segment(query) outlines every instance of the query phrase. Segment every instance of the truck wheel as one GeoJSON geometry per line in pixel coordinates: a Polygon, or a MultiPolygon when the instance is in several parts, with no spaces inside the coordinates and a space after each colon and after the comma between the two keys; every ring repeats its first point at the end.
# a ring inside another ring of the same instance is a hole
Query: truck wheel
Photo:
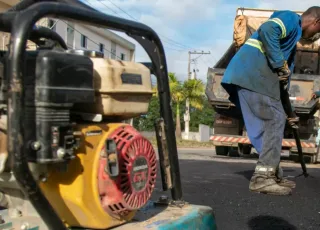
{"type": "Polygon", "coordinates": [[[240,157],[240,155],[237,147],[229,147],[229,156],[232,157],[240,157]]]}
{"type": "Polygon", "coordinates": [[[221,146],[217,146],[215,147],[216,153],[216,155],[227,156],[229,151],[228,152],[228,147],[221,146]]]}
{"type": "Polygon", "coordinates": [[[251,154],[251,152],[252,146],[247,144],[239,144],[238,146],[238,150],[240,154],[247,155],[251,154]]]}

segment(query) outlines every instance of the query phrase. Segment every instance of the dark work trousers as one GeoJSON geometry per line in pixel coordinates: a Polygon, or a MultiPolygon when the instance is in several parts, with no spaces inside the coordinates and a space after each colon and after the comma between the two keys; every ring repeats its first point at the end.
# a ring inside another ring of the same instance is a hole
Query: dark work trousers
{"type": "MultiPolygon", "coordinates": [[[[281,102],[267,96],[242,88],[237,88],[238,98],[242,114],[247,131],[248,136],[252,144],[257,151],[259,155],[258,165],[269,167],[275,169],[279,167],[282,146],[282,142],[286,120],[286,116],[281,102]]],[[[280,168],[281,172],[276,173],[282,177],[282,170],[280,168]]]]}

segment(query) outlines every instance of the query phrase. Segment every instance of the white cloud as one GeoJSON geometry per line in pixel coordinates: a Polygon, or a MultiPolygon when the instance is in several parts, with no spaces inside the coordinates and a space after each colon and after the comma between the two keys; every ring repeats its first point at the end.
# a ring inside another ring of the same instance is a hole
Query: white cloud
{"type": "Polygon", "coordinates": [[[101,10],[105,10],[110,12],[115,11],[121,15],[126,17],[129,16],[122,11],[125,11],[140,21],[140,16],[148,14],[161,19],[165,21],[170,21],[173,23],[181,22],[183,23],[197,19],[198,20],[207,19],[212,17],[217,9],[216,5],[222,0],[198,0],[195,4],[195,0],[156,0],[152,1],[148,0],[114,0],[110,1],[106,0],[85,0],[93,6],[101,10]]]}
{"type": "MultiPolygon", "coordinates": [[[[242,3],[241,1],[236,5],[234,0],[230,3],[222,0],[152,0],[104,0],[100,1],[94,0],[85,0],[84,2],[88,1],[93,6],[99,10],[109,14],[133,20],[133,19],[119,9],[120,8],[142,23],[147,25],[154,29],[161,39],[165,48],[167,60],[168,70],[177,74],[180,79],[184,79],[187,77],[188,55],[189,48],[206,51],[210,51],[212,55],[204,55],[197,60],[197,66],[191,66],[199,68],[198,77],[205,81],[208,66],[213,66],[220,58],[232,42],[233,22],[236,10],[242,3]],[[183,45],[174,44],[166,38],[170,38],[183,45]],[[177,50],[183,50],[183,52],[175,51],[177,50]]],[[[313,0],[304,1],[298,0],[267,0],[260,0],[256,1],[252,0],[248,7],[285,10],[286,9],[303,11],[313,5],[317,5],[319,1],[313,0]]],[[[148,56],[141,46],[132,39],[121,33],[122,36],[136,44],[136,61],[149,61],[148,56]]]]}
{"type": "MultiPolygon", "coordinates": [[[[194,31],[194,23],[213,21],[216,14],[216,10],[220,10],[218,6],[222,1],[220,0],[199,0],[196,2],[193,0],[157,0],[153,1],[147,0],[112,0],[112,2],[120,8],[115,7],[110,1],[104,0],[99,2],[95,0],[86,0],[94,7],[103,12],[133,20],[131,17],[122,12],[119,8],[128,13],[134,18],[154,29],[161,39],[165,49],[167,59],[168,71],[176,73],[181,80],[187,78],[188,56],[188,47],[206,51],[213,49],[216,55],[221,53],[220,47],[216,48],[214,44],[219,42],[215,41],[214,37],[215,31],[209,36],[211,41],[206,44],[202,44],[208,39],[192,39],[193,35],[200,36],[201,30],[194,31]],[[169,39],[172,39],[182,45],[178,45],[169,39]]],[[[197,66],[199,70],[198,76],[205,80],[208,66],[212,66],[214,63],[212,55],[199,58],[197,66]]],[[[149,61],[148,56],[141,46],[132,39],[122,33],[119,33],[125,38],[136,44],[136,61],[149,61]]],[[[204,30],[211,29],[207,27],[203,27],[204,30]]]]}
{"type": "Polygon", "coordinates": [[[174,1],[170,0],[157,0],[154,6],[157,10],[156,15],[159,16],[165,17],[169,20],[177,20],[179,22],[183,22],[195,20],[200,20],[205,19],[212,18],[216,10],[216,6],[219,0],[198,0],[195,4],[195,0],[174,1]]]}
{"type": "Polygon", "coordinates": [[[317,0],[310,0],[306,1],[296,0],[280,0],[282,1],[276,0],[270,0],[266,1],[260,0],[259,6],[258,8],[274,9],[281,10],[287,10],[300,11],[304,11],[308,9],[309,7],[313,6],[317,6],[319,5],[319,1],[317,0]]]}

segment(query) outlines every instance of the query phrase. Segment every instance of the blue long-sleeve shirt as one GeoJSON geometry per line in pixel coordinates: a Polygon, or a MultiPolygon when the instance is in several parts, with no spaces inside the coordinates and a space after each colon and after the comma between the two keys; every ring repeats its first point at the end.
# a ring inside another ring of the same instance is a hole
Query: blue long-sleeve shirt
{"type": "Polygon", "coordinates": [[[280,87],[278,77],[275,69],[282,66],[286,60],[292,73],[293,72],[294,66],[294,58],[296,50],[296,43],[300,40],[302,32],[301,25],[301,17],[293,11],[278,11],[273,13],[269,19],[261,25],[257,31],[253,34],[234,56],[228,66],[224,74],[221,84],[226,89],[230,96],[235,95],[235,86],[239,86],[268,96],[278,100],[280,100],[280,87]]]}

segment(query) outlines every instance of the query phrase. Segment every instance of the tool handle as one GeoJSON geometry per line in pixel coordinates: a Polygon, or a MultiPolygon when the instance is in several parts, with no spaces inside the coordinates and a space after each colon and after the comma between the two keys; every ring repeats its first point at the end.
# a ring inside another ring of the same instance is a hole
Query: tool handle
{"type": "MultiPolygon", "coordinates": [[[[292,108],[289,96],[289,93],[286,88],[285,85],[280,83],[280,95],[282,104],[286,114],[287,114],[288,118],[294,118],[297,116],[296,115],[292,108]]],[[[295,128],[292,127],[293,133],[295,139],[299,157],[300,162],[303,173],[303,174],[306,178],[308,175],[306,165],[304,161],[304,159],[301,144],[299,133],[299,129],[298,126],[293,127],[295,128]]]]}

